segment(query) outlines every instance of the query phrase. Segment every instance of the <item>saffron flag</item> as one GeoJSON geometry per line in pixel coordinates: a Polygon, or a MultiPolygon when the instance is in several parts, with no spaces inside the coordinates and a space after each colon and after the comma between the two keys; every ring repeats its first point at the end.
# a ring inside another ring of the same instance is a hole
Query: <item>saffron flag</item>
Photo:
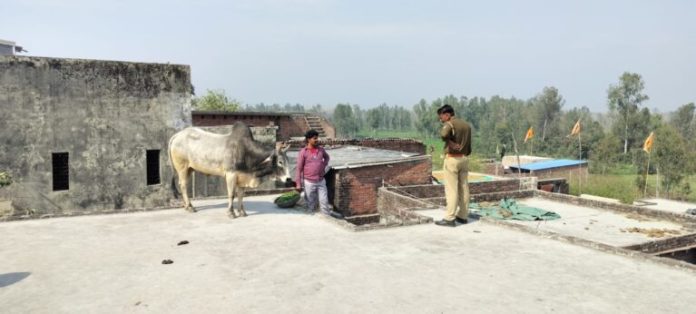
{"type": "Polygon", "coordinates": [[[572,129],[571,132],[570,136],[574,136],[579,134],[581,130],[580,120],[578,120],[572,129]]]}
{"type": "Polygon", "coordinates": [[[643,150],[648,153],[650,153],[651,150],[654,142],[654,132],[651,132],[649,136],[646,139],[643,146],[643,150]]]}
{"type": "Polygon", "coordinates": [[[524,139],[524,143],[525,143],[530,139],[534,137],[534,134],[533,127],[530,127],[527,132],[524,139]]]}

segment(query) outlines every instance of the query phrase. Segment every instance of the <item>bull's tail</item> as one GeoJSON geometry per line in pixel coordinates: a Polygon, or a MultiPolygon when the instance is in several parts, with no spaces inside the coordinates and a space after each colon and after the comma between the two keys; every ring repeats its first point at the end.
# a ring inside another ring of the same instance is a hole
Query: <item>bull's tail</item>
{"type": "Polygon", "coordinates": [[[174,136],[172,136],[169,141],[169,145],[167,150],[171,168],[172,168],[172,172],[171,187],[173,194],[174,198],[177,199],[179,198],[179,192],[176,185],[176,178],[178,174],[177,175],[176,169],[174,165],[171,152],[172,146],[172,142],[174,138],[174,136]]]}

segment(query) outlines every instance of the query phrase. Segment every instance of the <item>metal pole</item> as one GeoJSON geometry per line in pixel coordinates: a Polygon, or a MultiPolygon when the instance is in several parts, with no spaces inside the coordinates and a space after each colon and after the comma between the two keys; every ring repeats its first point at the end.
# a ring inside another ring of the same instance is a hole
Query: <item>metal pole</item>
{"type": "Polygon", "coordinates": [[[656,198],[659,198],[659,166],[656,166],[656,198]]]}
{"type": "Polygon", "coordinates": [[[518,177],[522,178],[521,177],[521,173],[519,152],[518,151],[517,144],[514,133],[513,131],[512,136],[514,147],[515,152],[517,157],[518,173],[518,177]]]}
{"type": "Polygon", "coordinates": [[[650,160],[651,155],[649,151],[648,155],[648,159],[647,163],[645,179],[644,192],[644,197],[646,197],[647,189],[647,184],[649,168],[650,160]]]}
{"type": "MultiPolygon", "coordinates": [[[[578,173],[578,177],[579,183],[578,187],[580,195],[582,192],[582,177],[581,172],[582,174],[581,166],[583,165],[579,164],[578,173]]],[[[578,136],[579,142],[579,160],[583,161],[582,160],[582,150],[581,139],[581,135],[579,132],[578,136]]]]}

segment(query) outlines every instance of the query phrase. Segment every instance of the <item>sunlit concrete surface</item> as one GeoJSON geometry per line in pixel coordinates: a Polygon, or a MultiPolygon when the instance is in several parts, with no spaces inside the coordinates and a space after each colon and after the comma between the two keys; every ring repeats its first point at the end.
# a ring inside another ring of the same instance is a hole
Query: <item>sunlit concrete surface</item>
{"type": "Polygon", "coordinates": [[[541,221],[523,221],[509,220],[509,222],[520,224],[542,230],[584,239],[613,246],[619,247],[643,243],[656,240],[661,237],[652,237],[646,232],[630,232],[635,229],[668,231],[664,236],[669,237],[690,234],[696,232],[692,227],[678,223],[627,213],[620,213],[545,199],[540,197],[517,200],[519,204],[538,208],[558,213],[561,217],[557,220],[541,221]]]}
{"type": "Polygon", "coordinates": [[[271,202],[275,196],[246,197],[248,217],[231,220],[226,216],[226,200],[208,200],[195,202],[200,212],[193,214],[181,209],[97,216],[89,216],[0,223],[0,304],[2,313],[419,313],[529,313],[552,312],[575,313],[693,313],[693,297],[696,293],[696,274],[645,260],[610,254],[477,221],[453,228],[430,224],[354,233],[330,222],[327,218],[292,210],[277,209],[271,202]],[[163,265],[163,259],[171,259],[173,264],[163,265]],[[187,245],[176,245],[183,240],[190,241],[187,245]]]}
{"type": "Polygon", "coordinates": [[[696,203],[691,203],[678,201],[659,198],[651,198],[649,199],[643,199],[634,203],[634,205],[638,205],[643,207],[652,209],[665,211],[682,214],[687,214],[687,210],[692,209],[696,209],[696,203]]]}

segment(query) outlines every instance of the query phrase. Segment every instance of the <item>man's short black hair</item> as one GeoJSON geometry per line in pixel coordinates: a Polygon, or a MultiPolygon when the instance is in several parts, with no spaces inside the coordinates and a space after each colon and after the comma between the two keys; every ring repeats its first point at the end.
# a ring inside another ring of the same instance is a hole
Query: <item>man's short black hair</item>
{"type": "Polygon", "coordinates": [[[439,115],[441,114],[448,113],[452,115],[455,115],[453,107],[448,104],[445,104],[437,110],[437,114],[439,115]]]}
{"type": "Polygon", "coordinates": [[[305,137],[306,139],[315,138],[313,137],[318,137],[319,135],[318,131],[314,130],[315,129],[310,129],[310,130],[306,132],[305,137]]]}

